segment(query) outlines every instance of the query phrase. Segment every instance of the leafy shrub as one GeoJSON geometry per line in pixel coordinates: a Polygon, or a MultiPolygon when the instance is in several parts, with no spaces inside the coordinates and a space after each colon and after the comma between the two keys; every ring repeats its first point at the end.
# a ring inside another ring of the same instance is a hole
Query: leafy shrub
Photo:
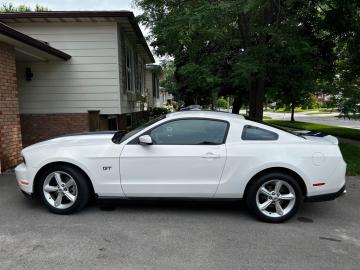
{"type": "Polygon", "coordinates": [[[222,108],[227,109],[228,104],[227,100],[226,100],[222,97],[220,97],[217,101],[217,106],[218,108],[222,108]]]}
{"type": "Polygon", "coordinates": [[[305,110],[310,109],[318,109],[320,106],[320,104],[316,96],[315,95],[311,95],[308,99],[304,101],[301,107],[301,109],[305,110]]]}
{"type": "Polygon", "coordinates": [[[153,117],[158,117],[162,115],[164,115],[172,111],[167,107],[155,107],[154,109],[153,107],[152,113],[153,117]]]}

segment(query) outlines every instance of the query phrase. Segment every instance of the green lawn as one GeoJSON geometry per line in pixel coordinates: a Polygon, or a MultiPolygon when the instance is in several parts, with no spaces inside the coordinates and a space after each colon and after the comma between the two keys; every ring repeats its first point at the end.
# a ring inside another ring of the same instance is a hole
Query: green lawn
{"type": "Polygon", "coordinates": [[[347,175],[360,175],[360,147],[359,147],[345,143],[340,143],[339,145],[344,159],[347,164],[347,175]]]}
{"type": "MultiPolygon", "coordinates": [[[[303,109],[300,107],[296,107],[295,110],[295,112],[306,112],[317,111],[320,109],[303,109]]],[[[290,109],[286,108],[279,108],[274,111],[276,112],[282,113],[286,112],[290,113],[291,111],[290,109]]]]}
{"type": "Polygon", "coordinates": [[[311,123],[296,121],[295,122],[279,120],[267,120],[265,121],[271,124],[303,130],[318,131],[322,132],[326,134],[357,140],[360,140],[360,130],[356,129],[347,128],[341,127],[331,126],[319,124],[311,123]]]}
{"type": "MultiPolygon", "coordinates": [[[[304,109],[300,107],[296,107],[295,110],[295,112],[307,112],[312,113],[310,112],[317,113],[324,111],[328,111],[332,109],[332,110],[336,111],[336,108],[318,108],[308,109],[304,109]]],[[[292,111],[288,108],[279,108],[274,111],[275,110],[266,110],[266,111],[282,113],[286,112],[290,112],[292,111]]]]}
{"type": "MultiPolygon", "coordinates": [[[[330,114],[333,112],[323,111],[317,111],[313,112],[305,113],[308,115],[317,115],[326,114],[330,114]]],[[[334,112],[336,112],[335,110],[334,112]]]]}

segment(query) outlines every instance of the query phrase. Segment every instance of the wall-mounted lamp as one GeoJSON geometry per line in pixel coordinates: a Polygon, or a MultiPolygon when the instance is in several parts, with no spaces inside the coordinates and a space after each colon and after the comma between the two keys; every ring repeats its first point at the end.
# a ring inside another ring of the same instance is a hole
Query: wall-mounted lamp
{"type": "Polygon", "coordinates": [[[27,67],[25,71],[26,82],[27,81],[31,81],[33,77],[33,74],[30,67],[27,67]]]}

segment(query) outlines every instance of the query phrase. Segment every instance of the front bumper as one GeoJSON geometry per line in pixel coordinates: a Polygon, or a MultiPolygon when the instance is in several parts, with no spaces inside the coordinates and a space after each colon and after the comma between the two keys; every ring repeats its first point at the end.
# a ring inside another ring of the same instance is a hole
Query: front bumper
{"type": "Polygon", "coordinates": [[[315,202],[330,201],[335,199],[340,196],[344,195],[346,193],[346,189],[345,184],[339,191],[332,193],[318,195],[307,197],[305,198],[305,202],[315,202]]]}
{"type": "Polygon", "coordinates": [[[33,199],[36,198],[35,194],[33,193],[29,193],[31,194],[24,192],[26,191],[21,190],[21,191],[25,198],[29,199],[33,199]]]}
{"type": "Polygon", "coordinates": [[[33,180],[31,172],[24,163],[20,163],[15,169],[15,172],[17,180],[18,185],[23,193],[25,193],[31,195],[33,192],[33,180]],[[24,181],[24,179],[27,184],[22,183],[23,180],[24,181]]]}

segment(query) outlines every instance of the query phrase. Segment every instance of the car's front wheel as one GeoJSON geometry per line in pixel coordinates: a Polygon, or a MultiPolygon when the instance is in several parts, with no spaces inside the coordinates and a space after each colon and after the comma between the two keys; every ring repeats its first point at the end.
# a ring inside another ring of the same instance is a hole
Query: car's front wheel
{"type": "Polygon", "coordinates": [[[43,205],[52,212],[58,214],[71,214],[82,209],[88,202],[90,195],[90,190],[84,174],[79,170],[70,166],[64,165],[58,165],[46,170],[41,174],[38,186],[38,194],[43,205]]]}
{"type": "Polygon", "coordinates": [[[249,209],[254,214],[260,219],[267,222],[282,222],[289,219],[297,212],[302,199],[302,195],[300,187],[296,180],[289,175],[282,173],[269,173],[258,178],[252,183],[247,192],[246,197],[246,202],[249,209]]]}

